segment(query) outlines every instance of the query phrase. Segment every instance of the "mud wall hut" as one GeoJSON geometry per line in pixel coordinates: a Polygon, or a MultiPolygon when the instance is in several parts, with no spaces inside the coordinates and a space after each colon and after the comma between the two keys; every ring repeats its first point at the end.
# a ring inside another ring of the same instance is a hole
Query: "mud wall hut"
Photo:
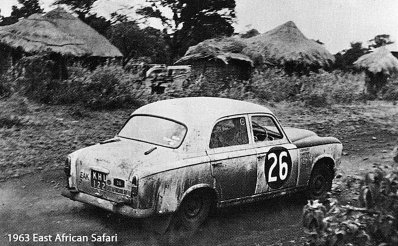
{"type": "Polygon", "coordinates": [[[196,45],[189,48],[184,57],[183,57],[174,64],[185,65],[191,65],[191,74],[190,79],[194,81],[200,78],[206,81],[210,90],[216,90],[229,87],[232,81],[247,80],[250,78],[253,66],[252,60],[247,56],[241,53],[242,49],[245,47],[243,43],[233,38],[227,38],[225,39],[214,39],[206,40],[196,45]]]}
{"type": "Polygon", "coordinates": [[[380,92],[384,85],[386,85],[390,76],[394,73],[398,73],[398,60],[386,47],[382,46],[382,47],[376,49],[371,53],[361,56],[358,60],[353,63],[358,68],[365,70],[366,76],[365,81],[365,85],[368,93],[373,97],[377,97],[377,93],[380,92]]]}
{"type": "MultiPolygon", "coordinates": [[[[60,70],[64,71],[67,58],[73,57],[77,57],[86,59],[90,57],[105,58],[118,57],[122,56],[121,52],[104,37],[88,25],[83,22],[79,19],[61,8],[57,8],[43,15],[39,14],[34,14],[11,25],[0,27],[0,43],[13,49],[14,51],[19,50],[27,55],[42,54],[50,54],[57,64],[64,68],[60,70]]],[[[2,49],[2,59],[8,58],[11,54],[9,49],[2,49]]]]}

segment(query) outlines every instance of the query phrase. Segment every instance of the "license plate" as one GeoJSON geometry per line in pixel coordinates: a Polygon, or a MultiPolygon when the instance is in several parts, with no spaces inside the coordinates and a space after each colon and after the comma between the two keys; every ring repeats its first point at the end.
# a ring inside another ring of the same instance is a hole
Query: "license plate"
{"type": "Polygon", "coordinates": [[[95,188],[105,190],[106,188],[106,174],[104,173],[92,170],[91,171],[91,186],[95,188]]]}

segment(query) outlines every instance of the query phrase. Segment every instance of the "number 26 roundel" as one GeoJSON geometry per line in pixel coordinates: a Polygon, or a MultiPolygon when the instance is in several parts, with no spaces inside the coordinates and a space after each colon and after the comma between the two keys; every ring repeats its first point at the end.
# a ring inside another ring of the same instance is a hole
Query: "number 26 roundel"
{"type": "Polygon", "coordinates": [[[288,179],[290,175],[292,167],[292,161],[288,150],[282,147],[275,147],[271,148],[265,157],[265,172],[266,180],[270,188],[275,189],[281,188],[285,183],[288,179]]]}

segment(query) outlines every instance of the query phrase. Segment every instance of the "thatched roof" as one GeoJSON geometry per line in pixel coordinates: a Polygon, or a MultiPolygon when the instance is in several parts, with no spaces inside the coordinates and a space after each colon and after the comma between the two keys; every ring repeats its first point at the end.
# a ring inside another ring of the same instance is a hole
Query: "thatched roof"
{"type": "Polygon", "coordinates": [[[357,61],[353,62],[356,67],[365,69],[374,74],[381,72],[384,74],[390,74],[396,72],[398,72],[398,59],[392,55],[392,53],[385,47],[381,47],[376,49],[371,53],[361,56],[357,61]]]}
{"type": "Polygon", "coordinates": [[[76,17],[67,12],[61,8],[57,8],[43,15],[35,14],[12,25],[0,27],[0,42],[4,43],[14,48],[20,47],[26,52],[40,52],[47,51],[59,53],[65,55],[81,56],[116,57],[122,56],[121,52],[99,33],[76,17]]]}
{"type": "Polygon", "coordinates": [[[246,46],[244,43],[234,38],[226,38],[222,39],[212,39],[206,40],[194,46],[191,46],[183,57],[174,64],[188,64],[192,61],[199,60],[219,60],[228,65],[230,61],[235,60],[243,61],[244,62],[249,64],[247,65],[253,66],[253,61],[247,56],[241,53],[246,46]]]}
{"type": "Polygon", "coordinates": [[[0,27],[0,42],[15,48],[22,48],[25,52],[32,53],[48,52],[63,53],[61,54],[80,56],[85,55],[87,48],[84,41],[73,36],[71,36],[61,31],[52,23],[44,20],[42,16],[38,14],[34,14],[29,17],[11,25],[0,27]]]}
{"type": "Polygon", "coordinates": [[[265,63],[276,65],[284,65],[289,63],[307,66],[326,67],[330,66],[335,61],[334,56],[321,45],[314,41],[307,38],[303,34],[291,20],[263,34],[246,39],[241,39],[246,43],[248,47],[244,49],[243,53],[257,53],[261,54],[265,63]]]}

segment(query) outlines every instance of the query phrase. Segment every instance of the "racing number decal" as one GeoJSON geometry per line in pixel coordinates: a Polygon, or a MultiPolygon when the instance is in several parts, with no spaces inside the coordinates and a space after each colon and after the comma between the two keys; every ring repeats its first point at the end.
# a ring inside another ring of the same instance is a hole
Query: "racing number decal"
{"type": "Polygon", "coordinates": [[[265,167],[264,165],[265,170],[266,180],[269,186],[273,189],[277,189],[282,187],[288,179],[290,175],[292,167],[292,161],[288,150],[282,147],[275,147],[270,149],[265,158],[265,167]]]}

